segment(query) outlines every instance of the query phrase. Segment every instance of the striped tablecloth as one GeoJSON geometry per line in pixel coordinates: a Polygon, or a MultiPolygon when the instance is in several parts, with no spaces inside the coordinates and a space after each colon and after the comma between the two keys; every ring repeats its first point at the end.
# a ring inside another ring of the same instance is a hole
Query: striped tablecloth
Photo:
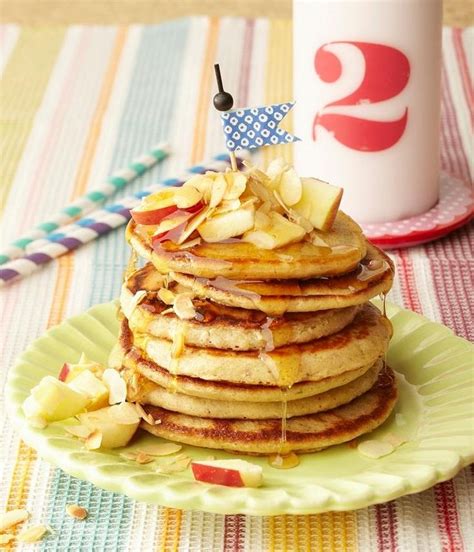
{"type": "MultiPolygon", "coordinates": [[[[217,59],[225,70],[225,83],[239,106],[284,101],[291,98],[291,22],[285,21],[192,18],[175,21],[157,26],[20,28],[8,25],[0,29],[0,69],[3,74],[1,105],[2,138],[1,237],[7,243],[80,194],[160,139],[167,139],[174,147],[175,155],[130,187],[136,190],[222,149],[223,141],[218,117],[210,102],[214,84],[212,64],[217,59]]],[[[41,460],[36,453],[20,442],[8,419],[3,419],[1,452],[3,459],[0,487],[1,509],[27,507],[35,521],[50,524],[57,533],[40,544],[42,550],[82,551],[223,550],[259,552],[265,550],[355,550],[448,551],[474,550],[473,489],[474,470],[467,468],[456,477],[425,492],[355,512],[305,516],[256,517],[216,515],[149,506],[73,478],[41,460]],[[88,520],[79,524],[65,514],[65,505],[78,502],[89,510],[88,520]]],[[[100,302],[116,298],[128,253],[120,230],[63,258],[2,293],[2,382],[15,356],[49,327],[100,302]]],[[[398,273],[391,300],[450,326],[458,335],[473,339],[474,327],[468,305],[473,296],[469,271],[473,269],[472,236],[466,227],[431,245],[393,253],[398,273]]],[[[444,29],[442,161],[445,170],[465,180],[469,178],[470,117],[469,104],[472,100],[468,46],[472,30],[444,29]]],[[[282,152],[279,147],[263,149],[263,161],[282,152]]]]}

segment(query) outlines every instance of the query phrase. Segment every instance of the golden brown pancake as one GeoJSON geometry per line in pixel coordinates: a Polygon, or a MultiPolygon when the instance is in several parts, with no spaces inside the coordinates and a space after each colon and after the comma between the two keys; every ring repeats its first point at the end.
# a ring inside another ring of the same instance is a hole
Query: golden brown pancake
{"type": "MultiPolygon", "coordinates": [[[[206,399],[181,393],[178,386],[176,392],[169,391],[159,385],[150,386],[134,399],[136,402],[164,408],[179,413],[206,418],[241,419],[262,419],[277,418],[282,416],[282,399],[286,397],[285,391],[281,391],[281,397],[279,401],[271,402],[255,402],[216,400],[206,399]]],[[[328,410],[349,402],[369,390],[376,381],[383,362],[380,360],[363,375],[348,383],[317,395],[313,395],[302,399],[287,400],[287,418],[305,415],[328,410]]]]}
{"type": "MultiPolygon", "coordinates": [[[[290,344],[306,342],[336,333],[352,322],[360,307],[356,306],[309,313],[288,313],[280,317],[270,318],[261,311],[228,307],[206,299],[194,298],[193,303],[198,316],[191,320],[182,320],[162,302],[154,292],[149,292],[146,297],[129,315],[129,326],[133,333],[140,333],[171,340],[178,333],[182,333],[186,344],[198,347],[237,350],[260,350],[270,346],[278,347],[290,344]]],[[[127,287],[122,287],[121,300],[122,310],[127,311],[125,304],[128,298],[141,289],[151,289],[143,286],[134,285],[142,273],[155,270],[150,264],[133,275],[127,287]]],[[[177,291],[173,281],[168,286],[170,290],[177,291]]]]}
{"type": "Polygon", "coordinates": [[[208,380],[265,385],[289,386],[300,381],[316,381],[326,377],[330,377],[368,365],[372,365],[386,351],[391,334],[391,325],[374,306],[367,304],[359,311],[352,323],[336,334],[305,343],[277,348],[267,353],[255,351],[234,351],[186,346],[177,361],[172,362],[171,355],[172,341],[145,335],[134,334],[134,344],[146,354],[147,358],[178,375],[184,375],[208,380]]]}
{"type": "Polygon", "coordinates": [[[336,277],[304,280],[266,281],[233,281],[218,277],[213,279],[199,278],[176,272],[170,273],[173,279],[200,298],[209,298],[220,304],[247,309],[258,309],[269,315],[278,316],[286,312],[311,312],[320,310],[339,309],[365,303],[375,296],[389,291],[393,282],[393,264],[389,257],[372,245],[368,245],[368,252],[357,268],[348,274],[336,277]]]}
{"type": "MultiPolygon", "coordinates": [[[[145,393],[153,388],[155,383],[166,389],[174,390],[194,396],[212,400],[260,402],[275,402],[281,400],[281,389],[276,386],[238,384],[222,381],[212,381],[184,376],[174,376],[162,367],[143,357],[143,353],[138,349],[132,346],[131,336],[127,337],[126,319],[122,323],[123,330],[120,336],[120,342],[111,354],[114,358],[109,358],[109,365],[118,369],[122,369],[125,377],[129,382],[129,399],[135,402],[145,393]]],[[[294,400],[322,393],[329,390],[346,384],[361,376],[369,370],[371,366],[363,366],[357,369],[345,372],[337,376],[324,378],[316,382],[306,381],[295,384],[287,392],[287,400],[294,400]]]]}
{"type": "Polygon", "coordinates": [[[143,421],[141,427],[153,434],[170,440],[201,447],[230,450],[240,453],[263,455],[288,451],[309,452],[351,440],[376,428],[388,418],[395,404],[397,397],[394,373],[388,367],[381,372],[374,386],[368,391],[347,404],[328,411],[291,418],[287,421],[285,449],[281,450],[281,419],[257,420],[247,420],[204,418],[176,413],[159,407],[145,406],[145,410],[159,423],[153,426],[143,421]]]}
{"type": "Polygon", "coordinates": [[[316,277],[343,274],[356,268],[358,264],[366,255],[367,244],[360,227],[347,215],[339,211],[331,230],[327,232],[315,231],[327,246],[317,246],[305,241],[289,245],[273,250],[262,250],[251,244],[236,240],[231,240],[225,243],[210,243],[202,241],[199,245],[184,249],[170,241],[163,242],[154,250],[152,246],[150,233],[154,228],[136,224],[132,219],[127,228],[126,237],[132,247],[139,255],[152,262],[159,272],[166,273],[173,271],[211,279],[218,274],[222,277],[233,279],[287,279],[316,277]]]}

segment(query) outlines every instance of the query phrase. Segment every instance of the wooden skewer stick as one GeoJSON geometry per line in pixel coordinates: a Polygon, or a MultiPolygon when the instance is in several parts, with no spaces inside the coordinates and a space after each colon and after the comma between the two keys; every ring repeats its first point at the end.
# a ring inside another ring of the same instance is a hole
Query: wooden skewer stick
{"type": "MultiPolygon", "coordinates": [[[[213,101],[214,107],[219,111],[227,111],[231,109],[233,105],[233,98],[230,93],[226,92],[224,89],[221,76],[219,64],[215,64],[214,66],[216,78],[218,89],[218,93],[214,96],[213,101]]],[[[232,171],[236,171],[238,170],[236,158],[234,152],[229,150],[229,154],[231,165],[232,171]]]]}

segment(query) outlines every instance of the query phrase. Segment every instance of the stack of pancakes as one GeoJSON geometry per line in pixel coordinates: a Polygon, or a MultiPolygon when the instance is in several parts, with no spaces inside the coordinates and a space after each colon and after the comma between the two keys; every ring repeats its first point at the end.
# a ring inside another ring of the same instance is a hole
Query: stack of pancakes
{"type": "Polygon", "coordinates": [[[127,230],[127,238],[135,254],[146,260],[145,266],[127,271],[121,295],[119,356],[113,354],[128,382],[129,399],[142,405],[148,416],[142,428],[158,436],[188,444],[249,454],[268,454],[312,451],[350,440],[377,427],[389,416],[397,397],[394,376],[383,360],[391,334],[391,323],[368,300],[390,290],[394,269],[388,257],[366,241],[359,226],[340,210],[331,230],[322,234],[321,243],[303,241],[272,250],[263,250],[240,240],[229,240],[225,243],[199,242],[184,249],[168,240],[152,248],[148,228],[131,221],[127,230]]]}

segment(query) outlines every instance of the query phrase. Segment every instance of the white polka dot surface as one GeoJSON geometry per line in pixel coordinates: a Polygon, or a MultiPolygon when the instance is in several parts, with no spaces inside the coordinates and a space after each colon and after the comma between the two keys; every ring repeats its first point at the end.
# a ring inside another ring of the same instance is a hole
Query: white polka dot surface
{"type": "Polygon", "coordinates": [[[422,214],[397,221],[392,222],[380,223],[361,224],[366,235],[371,239],[389,238],[392,237],[400,238],[418,232],[426,232],[438,230],[441,227],[453,225],[467,217],[474,207],[473,195],[471,189],[461,181],[446,174],[442,174],[440,181],[440,195],[439,200],[435,207],[422,214]]]}

